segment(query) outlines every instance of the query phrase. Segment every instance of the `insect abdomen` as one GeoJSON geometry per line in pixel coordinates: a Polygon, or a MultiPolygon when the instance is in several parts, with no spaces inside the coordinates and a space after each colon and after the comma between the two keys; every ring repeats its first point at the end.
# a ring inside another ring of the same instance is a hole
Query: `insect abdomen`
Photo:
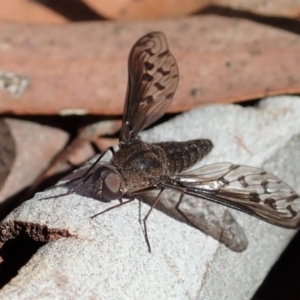
{"type": "Polygon", "coordinates": [[[170,174],[177,174],[191,167],[209,153],[213,147],[213,145],[211,141],[207,139],[197,139],[199,140],[194,140],[183,142],[164,142],[155,144],[163,149],[165,153],[170,174]]]}

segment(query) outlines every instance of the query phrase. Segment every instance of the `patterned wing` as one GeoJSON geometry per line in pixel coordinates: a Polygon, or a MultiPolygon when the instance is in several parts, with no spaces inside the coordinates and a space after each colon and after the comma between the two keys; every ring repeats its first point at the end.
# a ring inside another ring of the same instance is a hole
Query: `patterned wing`
{"type": "Polygon", "coordinates": [[[120,136],[120,141],[126,141],[137,137],[138,133],[146,127],[157,120],[163,115],[170,104],[177,87],[179,77],[178,72],[178,68],[175,60],[169,50],[165,35],[161,32],[152,32],[139,39],[134,45],[130,53],[128,65],[129,71],[129,78],[123,116],[122,128],[120,136]]]}
{"type": "Polygon", "coordinates": [[[218,163],[209,165],[171,177],[163,177],[161,182],[163,186],[180,191],[180,192],[224,205],[252,215],[272,224],[287,228],[296,229],[300,227],[300,196],[288,185],[275,176],[258,168],[228,163],[218,163]]]}

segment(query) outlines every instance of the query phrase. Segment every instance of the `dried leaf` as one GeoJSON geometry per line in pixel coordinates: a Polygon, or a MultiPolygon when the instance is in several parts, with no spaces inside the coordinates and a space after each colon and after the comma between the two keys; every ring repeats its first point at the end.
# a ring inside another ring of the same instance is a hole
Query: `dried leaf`
{"type": "Polygon", "coordinates": [[[220,5],[223,7],[229,7],[233,9],[244,11],[250,11],[254,13],[266,15],[280,16],[291,17],[296,17],[300,12],[300,0],[263,0],[265,1],[257,0],[253,1],[243,0],[214,0],[210,3],[216,5],[220,5]]]}
{"type": "Polygon", "coordinates": [[[12,1],[8,0],[1,0],[1,6],[6,9],[0,9],[0,20],[5,21],[13,22],[32,23],[40,23],[38,24],[45,23],[43,24],[50,23],[63,23],[68,22],[67,18],[54,11],[46,6],[42,5],[41,6],[42,2],[38,1],[32,1],[16,0],[12,1]]]}
{"type": "Polygon", "coordinates": [[[166,0],[162,1],[158,0],[131,1],[125,0],[119,0],[115,1],[105,0],[100,1],[94,0],[84,0],[87,4],[100,14],[110,19],[127,20],[157,19],[159,18],[174,17],[184,16],[197,11],[209,5],[212,1],[210,0],[200,0],[196,1],[192,0],[187,0],[183,1],[179,0],[166,0]]]}
{"type": "Polygon", "coordinates": [[[107,23],[100,27],[99,23],[79,24],[71,24],[63,26],[31,26],[0,23],[0,42],[2,51],[0,58],[0,69],[27,77],[29,81],[28,86],[18,98],[14,98],[6,91],[0,91],[0,112],[11,112],[17,114],[63,114],[70,113],[85,114],[118,115],[122,114],[127,82],[127,61],[130,47],[137,38],[150,30],[163,30],[167,37],[170,48],[178,63],[180,75],[179,85],[169,112],[177,112],[190,109],[196,106],[211,103],[242,101],[271,95],[291,93],[300,93],[300,75],[299,71],[300,51],[300,39],[299,35],[246,20],[231,19],[218,16],[197,16],[183,19],[132,23],[107,23]]]}
{"type": "Polygon", "coordinates": [[[197,0],[199,1],[189,0],[182,1],[180,0],[167,0],[163,1],[157,0],[142,0],[144,1],[122,0],[115,1],[105,0],[100,1],[94,0],[84,0],[87,4],[100,14],[110,19],[125,20],[154,19],[172,17],[178,17],[183,16],[200,11],[202,9],[212,5],[242,11],[248,11],[259,14],[278,16],[295,17],[300,13],[300,0],[269,0],[263,1],[259,0],[255,1],[241,0],[197,0]]]}

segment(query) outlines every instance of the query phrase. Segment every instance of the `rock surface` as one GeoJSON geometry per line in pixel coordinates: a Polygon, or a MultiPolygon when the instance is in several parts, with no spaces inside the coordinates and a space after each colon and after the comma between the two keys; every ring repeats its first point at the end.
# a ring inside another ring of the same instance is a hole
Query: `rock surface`
{"type": "MultiPolygon", "coordinates": [[[[74,194],[51,198],[66,192],[68,188],[64,185],[38,194],[31,200],[24,203],[2,221],[0,239],[5,245],[8,240],[26,235],[33,239],[46,242],[19,272],[0,292],[1,299],[151,299],[228,299],[233,300],[250,299],[265,277],[271,267],[294,235],[294,231],[276,227],[242,213],[230,210],[245,232],[249,241],[248,248],[243,252],[239,253],[231,251],[221,243],[186,224],[170,217],[158,210],[152,212],[147,224],[152,253],[148,252],[139,220],[139,202],[135,201],[93,219],[89,217],[114,204],[98,202],[91,197],[87,182],[74,194]]],[[[294,163],[299,156],[300,142],[300,99],[296,97],[279,97],[261,101],[258,107],[243,107],[236,105],[222,105],[199,108],[179,116],[142,134],[142,138],[146,141],[185,140],[199,138],[210,138],[215,146],[212,152],[199,165],[217,162],[230,162],[262,167],[283,179],[300,192],[300,165],[294,163]]],[[[149,206],[141,203],[141,217],[147,213],[149,206]]],[[[224,209],[216,205],[216,210],[224,209]]],[[[71,175],[75,178],[79,173],[71,175]]]]}

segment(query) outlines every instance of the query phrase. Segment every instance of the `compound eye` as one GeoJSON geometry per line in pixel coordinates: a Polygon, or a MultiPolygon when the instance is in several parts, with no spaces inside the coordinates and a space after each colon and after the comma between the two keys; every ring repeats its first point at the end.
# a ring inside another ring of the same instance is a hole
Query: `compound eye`
{"type": "Polygon", "coordinates": [[[121,198],[122,194],[121,189],[121,179],[115,174],[111,172],[104,178],[102,188],[102,195],[107,201],[114,200],[121,198]]]}
{"type": "Polygon", "coordinates": [[[100,180],[104,177],[105,177],[106,172],[107,173],[112,171],[111,170],[105,166],[100,166],[102,167],[97,168],[95,172],[93,173],[92,180],[93,184],[97,183],[100,180]]]}

